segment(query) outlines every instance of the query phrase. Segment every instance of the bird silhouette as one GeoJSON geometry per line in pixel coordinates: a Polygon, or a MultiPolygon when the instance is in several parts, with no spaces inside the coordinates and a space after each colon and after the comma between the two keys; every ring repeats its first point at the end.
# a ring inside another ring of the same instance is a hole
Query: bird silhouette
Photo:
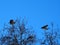
{"type": "Polygon", "coordinates": [[[14,20],[11,19],[10,22],[11,25],[15,24],[14,20]]]}
{"type": "Polygon", "coordinates": [[[41,29],[48,30],[48,25],[44,25],[46,26],[42,26],[41,29]]]}
{"type": "Polygon", "coordinates": [[[30,36],[26,39],[33,39],[35,37],[32,36],[30,36]]]}

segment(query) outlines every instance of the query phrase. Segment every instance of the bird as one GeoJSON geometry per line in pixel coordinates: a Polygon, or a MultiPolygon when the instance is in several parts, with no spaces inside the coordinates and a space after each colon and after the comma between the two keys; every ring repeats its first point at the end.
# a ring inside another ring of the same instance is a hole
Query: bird
{"type": "Polygon", "coordinates": [[[27,38],[28,39],[33,39],[34,37],[32,35],[27,38]]]}
{"type": "Polygon", "coordinates": [[[9,23],[12,25],[15,24],[14,20],[12,18],[9,23]]]}
{"type": "Polygon", "coordinates": [[[41,27],[41,29],[48,30],[48,25],[45,25],[41,27]]]}

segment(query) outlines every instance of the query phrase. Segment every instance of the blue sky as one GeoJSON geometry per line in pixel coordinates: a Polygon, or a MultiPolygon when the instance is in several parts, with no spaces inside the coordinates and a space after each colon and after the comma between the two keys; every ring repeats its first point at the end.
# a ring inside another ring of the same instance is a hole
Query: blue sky
{"type": "MultiPolygon", "coordinates": [[[[36,32],[39,36],[40,34],[41,28],[40,30],[41,26],[42,26],[46,24],[48,24],[50,26],[52,21],[53,23],[54,21],[55,26],[54,24],[55,28],[57,24],[60,25],[59,23],[60,23],[59,19],[60,21],[60,0],[0,0],[0,29],[2,29],[5,22],[7,24],[8,23],[10,19],[16,19],[18,17],[19,18],[20,17],[24,18],[22,17],[26,17],[27,21],[28,21],[28,25],[33,27],[33,28],[36,32]]],[[[60,27],[60,26],[59,25],[59,27],[60,27]]]]}

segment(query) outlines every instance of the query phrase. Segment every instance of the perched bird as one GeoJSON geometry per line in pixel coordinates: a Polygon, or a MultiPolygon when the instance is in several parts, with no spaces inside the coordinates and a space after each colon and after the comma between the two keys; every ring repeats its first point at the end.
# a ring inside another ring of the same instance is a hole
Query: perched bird
{"type": "Polygon", "coordinates": [[[41,29],[48,30],[48,25],[44,25],[46,26],[41,27],[41,29]]]}
{"type": "Polygon", "coordinates": [[[30,36],[26,39],[33,39],[35,37],[32,36],[30,36]]]}
{"type": "Polygon", "coordinates": [[[14,20],[11,19],[10,22],[11,25],[15,24],[14,20]]]}

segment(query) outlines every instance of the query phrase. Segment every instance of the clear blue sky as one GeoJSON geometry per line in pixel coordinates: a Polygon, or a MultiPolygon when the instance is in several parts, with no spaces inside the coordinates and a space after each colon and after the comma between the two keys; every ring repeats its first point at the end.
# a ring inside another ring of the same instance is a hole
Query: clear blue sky
{"type": "MultiPolygon", "coordinates": [[[[40,34],[40,30],[42,30],[40,28],[41,26],[46,24],[50,25],[51,22],[55,22],[54,23],[56,27],[56,24],[60,25],[59,22],[60,24],[60,0],[0,0],[0,28],[1,30],[5,22],[7,24],[8,23],[10,19],[16,19],[18,17],[26,17],[27,21],[28,21],[28,25],[33,27],[33,28],[36,32],[40,34]]],[[[60,27],[60,26],[59,25],[59,27],[60,27]]]]}

